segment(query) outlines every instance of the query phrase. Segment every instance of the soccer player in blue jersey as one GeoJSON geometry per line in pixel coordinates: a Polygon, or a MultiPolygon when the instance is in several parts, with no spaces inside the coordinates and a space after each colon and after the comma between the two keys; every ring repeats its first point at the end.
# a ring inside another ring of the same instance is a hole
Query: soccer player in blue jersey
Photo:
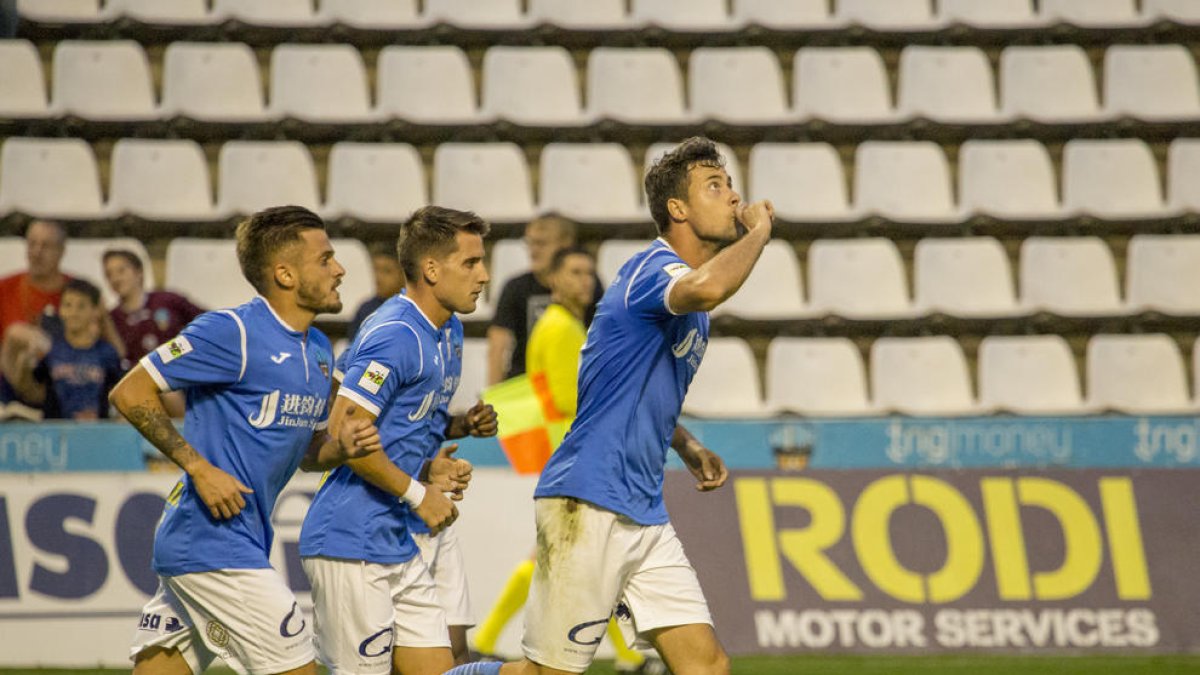
{"type": "Polygon", "coordinates": [[[270,518],[278,494],[302,462],[308,470],[332,467],[345,459],[382,450],[377,430],[365,418],[342,428],[334,439],[326,432],[332,363],[330,340],[311,325],[317,314],[341,310],[338,286],[345,271],[336,260],[321,218],[299,206],[267,208],[237,225],[237,253],[242,272],[260,296],[235,308],[201,314],[174,339],[146,355],[112,392],[110,400],[138,431],[186,473],[169,495],[154,541],[153,565],[160,578],[159,590],[143,609],[131,654],[137,675],[201,673],[218,654],[239,673],[316,673],[311,629],[283,578],[268,563],[273,534],[270,518]],[[187,409],[182,436],[174,427],[159,397],[163,392],[186,389],[187,409]]]}
{"type": "Polygon", "coordinates": [[[336,433],[342,425],[363,417],[377,424],[385,452],[353,460],[329,473],[314,499],[301,531],[300,554],[312,584],[318,652],[333,673],[370,673],[439,674],[453,666],[445,614],[433,582],[410,531],[408,515],[411,509],[435,535],[450,525],[458,513],[446,491],[459,498],[469,479],[470,463],[450,458],[450,448],[442,448],[431,461],[427,454],[448,435],[494,432],[494,415],[467,415],[456,429],[440,412],[456,386],[460,323],[455,314],[472,312],[488,279],[483,257],[488,224],[472,213],[431,206],[418,210],[401,227],[397,248],[406,279],[406,294],[393,296],[365,321],[349,350],[342,382],[331,411],[330,428],[336,433]]]}
{"type": "Polygon", "coordinates": [[[645,175],[647,201],[661,237],[625,263],[601,300],[582,351],[577,416],[568,435],[543,470],[536,491],[537,557],[527,610],[523,648],[526,660],[509,664],[469,664],[449,671],[453,674],[579,673],[588,669],[611,614],[661,654],[670,670],[678,675],[728,673],[730,663],[714,632],[707,605],[695,574],[669,522],[662,495],[666,450],[672,446],[697,478],[699,490],[715,490],[727,480],[723,461],[676,424],[687,389],[706,349],[709,327],[707,312],[734,294],[746,279],[771,235],[773,208],[768,201],[744,206],[732,185],[716,146],[707,139],[691,138],[660,159],[645,175]]]}

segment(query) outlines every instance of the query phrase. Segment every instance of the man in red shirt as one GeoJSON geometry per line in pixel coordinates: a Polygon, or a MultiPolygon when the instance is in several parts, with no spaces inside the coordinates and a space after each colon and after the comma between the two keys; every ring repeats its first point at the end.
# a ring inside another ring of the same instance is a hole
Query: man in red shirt
{"type": "Polygon", "coordinates": [[[125,355],[130,363],[134,363],[151,350],[173,338],[203,310],[181,295],[166,291],[144,291],[144,268],[141,260],[132,250],[114,249],[103,253],[104,274],[111,289],[119,298],[118,303],[110,312],[115,329],[125,346],[125,355]]]}
{"type": "Polygon", "coordinates": [[[30,224],[25,234],[28,270],[0,279],[0,336],[4,335],[13,324],[20,323],[39,325],[42,314],[50,307],[52,314],[57,312],[63,288],[68,278],[59,268],[65,248],[66,233],[62,225],[54,221],[38,220],[30,224]]]}

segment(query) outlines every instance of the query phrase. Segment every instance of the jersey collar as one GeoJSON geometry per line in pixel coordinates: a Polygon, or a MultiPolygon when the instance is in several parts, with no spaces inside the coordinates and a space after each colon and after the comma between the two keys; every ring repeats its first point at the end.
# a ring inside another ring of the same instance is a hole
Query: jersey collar
{"type": "Polygon", "coordinates": [[[256,299],[260,300],[263,305],[267,308],[273,318],[287,331],[296,335],[302,335],[303,333],[297,329],[291,326],[280,316],[278,314],[266,299],[266,298],[257,294],[256,299]]]}
{"type": "Polygon", "coordinates": [[[430,320],[416,303],[404,294],[399,294],[398,296],[400,300],[411,305],[424,320],[426,325],[436,334],[439,332],[439,327],[430,320]]]}
{"type": "Polygon", "coordinates": [[[660,236],[655,239],[655,242],[661,243],[665,248],[678,256],[678,254],[669,243],[669,242],[660,236]]]}

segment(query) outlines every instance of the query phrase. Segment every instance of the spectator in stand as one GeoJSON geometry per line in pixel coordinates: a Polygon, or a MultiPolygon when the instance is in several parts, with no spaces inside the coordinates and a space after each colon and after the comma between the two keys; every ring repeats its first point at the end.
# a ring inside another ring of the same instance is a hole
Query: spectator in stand
{"type": "Polygon", "coordinates": [[[118,303],[109,313],[116,331],[125,347],[125,355],[129,363],[135,363],[151,350],[175,337],[189,323],[204,311],[183,296],[169,291],[145,291],[143,262],[134,252],[123,249],[113,249],[103,253],[103,268],[108,285],[118,298],[118,303]]]}
{"type": "Polygon", "coordinates": [[[352,342],[363,321],[389,298],[399,293],[406,281],[394,245],[383,242],[376,242],[369,247],[375,286],[375,296],[367,300],[358,308],[347,329],[347,340],[352,342]]]}
{"type": "Polygon", "coordinates": [[[56,314],[63,289],[69,277],[61,272],[60,267],[66,244],[66,231],[60,223],[47,220],[35,220],[28,227],[25,234],[27,270],[0,279],[0,335],[5,335],[14,324],[23,323],[38,326],[44,313],[56,314]]]}

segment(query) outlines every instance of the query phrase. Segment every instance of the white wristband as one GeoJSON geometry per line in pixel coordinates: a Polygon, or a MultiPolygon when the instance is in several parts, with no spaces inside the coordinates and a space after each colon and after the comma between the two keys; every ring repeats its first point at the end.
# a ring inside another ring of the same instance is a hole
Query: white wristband
{"type": "Polygon", "coordinates": [[[420,505],[424,498],[426,493],[426,489],[416,478],[412,478],[409,485],[401,499],[409,505],[414,508],[420,505]]]}

